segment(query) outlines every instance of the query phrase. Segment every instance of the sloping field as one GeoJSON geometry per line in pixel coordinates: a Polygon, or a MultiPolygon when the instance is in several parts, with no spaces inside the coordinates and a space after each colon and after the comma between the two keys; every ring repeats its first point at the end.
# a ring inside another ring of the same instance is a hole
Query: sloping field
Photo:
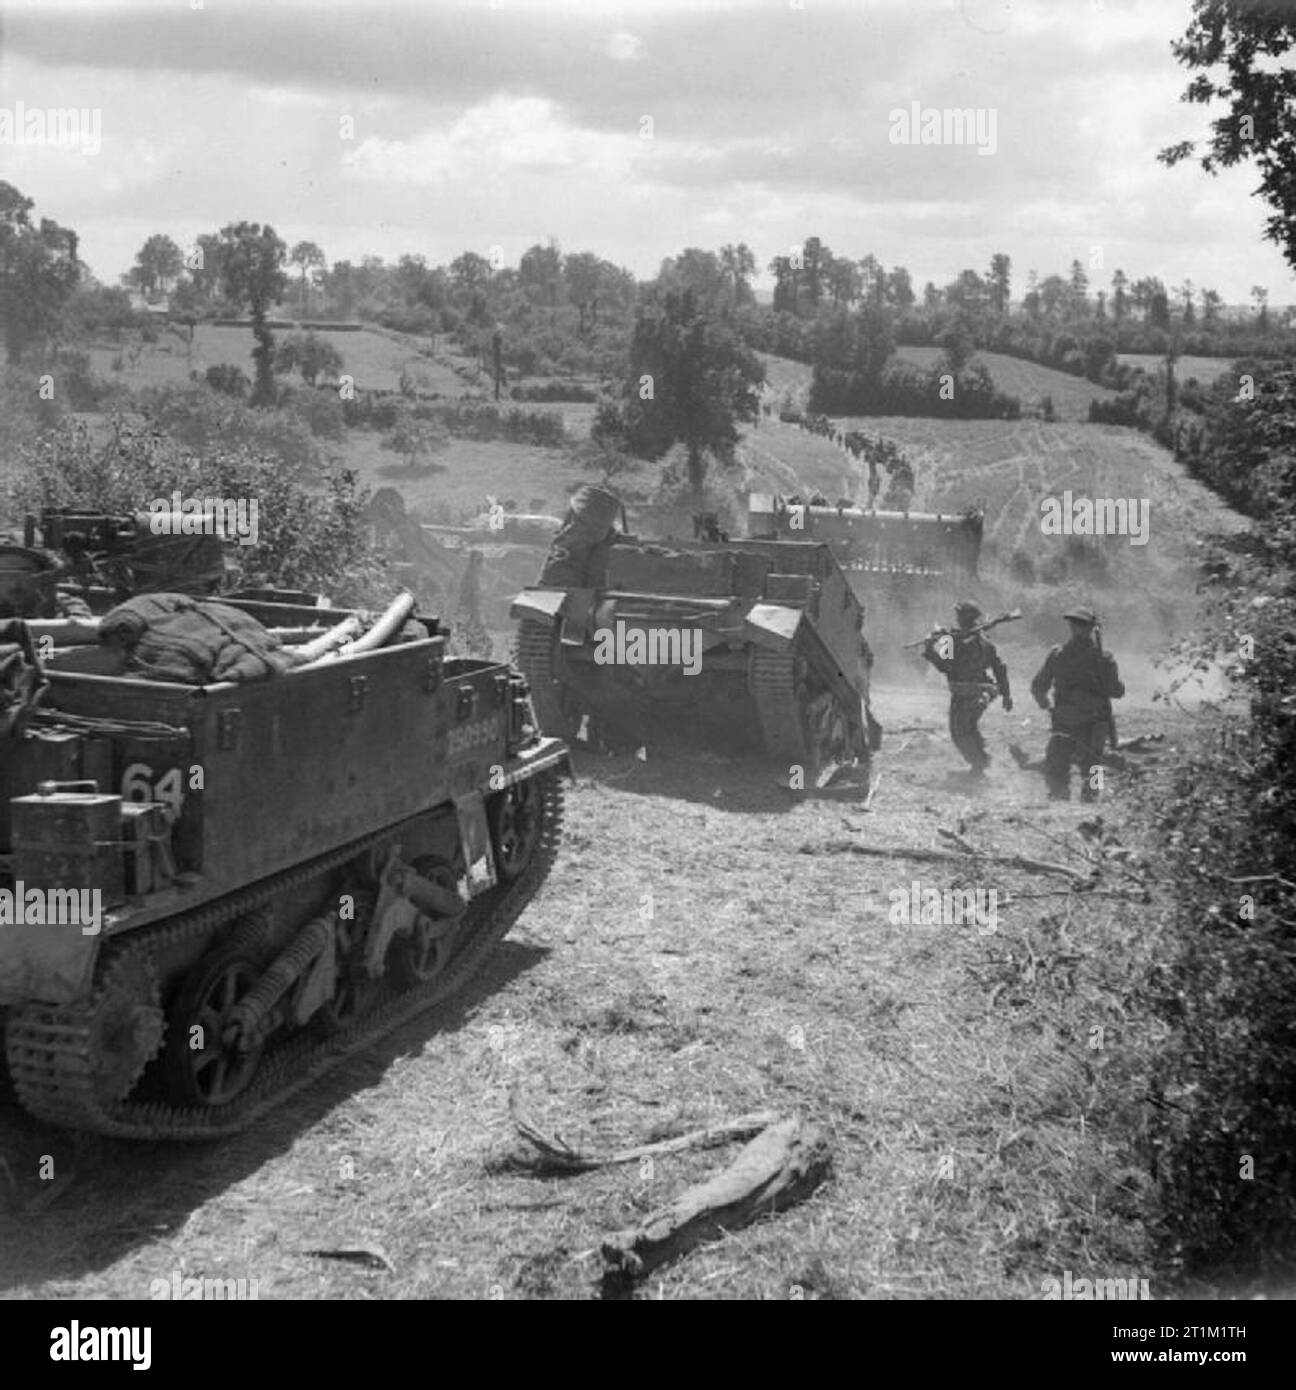
{"type": "Polygon", "coordinates": [[[563,451],[501,441],[452,440],[428,459],[440,471],[408,470],[401,456],[383,448],[381,432],[350,431],[345,440],[344,464],[357,470],[362,481],[374,488],[394,486],[404,495],[408,510],[424,516],[473,514],[486,509],[488,496],[516,501],[519,509],[564,513],[571,488],[590,479],[590,475],[572,464],[563,451]]]}
{"type": "MultiPolygon", "coordinates": [[[[1051,395],[1058,421],[1087,421],[1090,402],[1095,399],[1109,400],[1117,393],[1075,376],[1016,357],[990,352],[978,352],[974,359],[983,363],[992,376],[997,389],[1020,398],[1024,414],[1033,413],[1039,406],[1045,394],[1051,395]]],[[[929,368],[941,358],[941,350],[935,347],[904,346],[898,349],[899,356],[929,368]]]]}
{"type": "MultiPolygon", "coordinates": [[[[1077,497],[1147,500],[1150,542],[1139,547],[1126,536],[1103,537],[1093,542],[1106,564],[1106,575],[1077,576],[1049,598],[1050,608],[1063,598],[1096,602],[1140,622],[1155,615],[1160,634],[1185,624],[1193,587],[1181,577],[1196,563],[1198,534],[1202,527],[1235,528],[1240,522],[1216,497],[1184,472],[1164,449],[1137,431],[1116,427],[1035,421],[946,421],[892,417],[842,417],[837,424],[895,440],[909,456],[915,471],[914,509],[957,513],[973,502],[986,509],[982,572],[991,593],[1017,604],[1032,593],[1029,574],[1019,578],[1009,567],[1015,559],[1042,568],[1058,560],[1072,538],[1041,533],[1041,501],[1069,489],[1077,497]]],[[[822,438],[772,419],[746,434],[742,448],[754,488],[788,491],[797,486],[820,489],[831,500],[860,494],[865,481],[851,456],[822,438]]]]}
{"type": "MultiPolygon", "coordinates": [[[[141,346],[133,364],[131,351],[98,346],[90,351],[93,370],[106,380],[121,380],[130,386],[187,380],[192,369],[203,375],[208,366],[224,363],[240,366],[251,378],[254,370],[251,355],[254,343],[250,329],[199,324],[195,327],[192,351],[178,332],[161,330],[158,344],[141,346]],[[112,367],[120,352],[124,369],[119,373],[112,367]]],[[[368,329],[355,332],[322,332],[318,335],[331,342],[343,356],[345,372],[354,376],[358,387],[396,390],[403,367],[407,366],[422,379],[422,389],[458,398],[468,387],[451,370],[417,354],[412,347],[368,329]]],[[[287,335],[284,329],[275,333],[277,342],[287,335]]]]}
{"type": "MultiPolygon", "coordinates": [[[[1175,366],[1177,380],[1181,382],[1194,378],[1204,385],[1209,385],[1232,366],[1232,360],[1228,358],[1204,357],[1187,355],[1177,358],[1175,366]]],[[[1165,357],[1155,354],[1120,354],[1119,361],[1142,367],[1150,372],[1164,367],[1165,357]]]]}
{"type": "MultiPolygon", "coordinates": [[[[1034,413],[1045,394],[1052,395],[1057,420],[1087,421],[1089,404],[1094,399],[1112,399],[1116,393],[1077,377],[1018,358],[991,352],[978,352],[974,359],[984,364],[999,390],[1020,397],[1024,414],[1034,413]]],[[[805,410],[812,372],[808,365],[761,353],[767,372],[767,380],[776,412],[785,395],[790,393],[799,409],[805,410]]],[[[902,346],[896,350],[899,357],[925,368],[932,367],[942,356],[940,348],[923,346],[902,346]]]]}

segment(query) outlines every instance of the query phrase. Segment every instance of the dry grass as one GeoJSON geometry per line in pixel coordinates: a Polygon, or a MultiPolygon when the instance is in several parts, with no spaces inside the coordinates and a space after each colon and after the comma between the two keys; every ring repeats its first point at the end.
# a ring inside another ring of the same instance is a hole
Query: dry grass
{"type": "MultiPolygon", "coordinates": [[[[941,734],[943,698],[936,689],[879,692],[878,710],[891,727],[926,725],[934,732],[891,736],[879,766],[885,778],[871,814],[854,799],[796,803],[763,768],[705,758],[585,761],[555,875],[465,1002],[376,1046],[245,1137],[199,1150],[130,1146],[62,1135],[5,1110],[0,1151],[29,1195],[41,1153],[76,1171],[75,1182],[40,1215],[0,1218],[0,1289],[21,1296],[139,1297],[181,1265],[191,1275],[258,1278],[261,1297],[592,1297],[599,1240],[722,1165],[736,1147],[562,1179],[511,1175],[499,1161],[513,1146],[506,1096],[515,1083],[536,1123],[578,1145],[621,1147],[761,1107],[809,1116],[828,1128],[835,1150],[835,1176],[806,1204],[700,1250],[653,1278],[645,1294],[669,1298],[805,1297],[1038,1297],[1042,1280],[1065,1270],[1146,1276],[1141,1182],[1123,1148],[1129,1117],[1113,1113],[1107,1078],[1133,1065],[1143,1040],[1118,1026],[1122,962],[1138,952],[1145,909],[1107,899],[1036,898],[1001,907],[997,932],[890,924],[890,893],[916,879],[937,888],[970,881],[1003,892],[1057,889],[1053,880],[824,853],[834,840],[938,845],[937,825],[957,825],[974,844],[1084,862],[1080,807],[1044,805],[1040,780],[999,764],[992,786],[975,799],[948,776],[959,761],[941,734]],[[383,1250],[395,1273],[306,1255],[311,1248],[361,1245],[383,1250]],[[1087,1047],[1088,1027],[1112,1029],[1104,1054],[1087,1047]]],[[[989,715],[992,742],[1001,754],[1009,720],[989,715]]],[[[1102,809],[1110,824],[1123,824],[1119,798],[1102,809]]]]}

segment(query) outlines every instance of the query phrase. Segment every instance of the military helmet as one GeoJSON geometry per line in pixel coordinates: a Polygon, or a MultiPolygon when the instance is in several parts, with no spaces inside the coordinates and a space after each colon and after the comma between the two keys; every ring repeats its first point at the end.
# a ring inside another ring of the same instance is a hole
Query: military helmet
{"type": "Polygon", "coordinates": [[[1098,621],[1095,614],[1091,609],[1081,606],[1076,606],[1063,614],[1064,619],[1092,626],[1098,621]]]}
{"type": "Polygon", "coordinates": [[[983,615],[982,609],[975,602],[968,600],[962,600],[955,605],[955,613],[958,618],[970,617],[974,621],[981,619],[983,615]]]}

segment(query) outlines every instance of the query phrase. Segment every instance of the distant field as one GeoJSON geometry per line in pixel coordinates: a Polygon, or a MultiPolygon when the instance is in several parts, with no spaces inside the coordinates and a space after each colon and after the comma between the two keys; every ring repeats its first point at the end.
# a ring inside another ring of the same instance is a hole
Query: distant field
{"type": "MultiPolygon", "coordinates": [[[[1118,393],[1075,376],[1019,358],[991,352],[978,352],[975,359],[985,364],[999,390],[1020,397],[1024,413],[1033,412],[1046,394],[1051,395],[1057,420],[1087,421],[1090,402],[1095,399],[1110,400],[1118,393]]],[[[899,356],[929,368],[942,356],[937,347],[907,347],[898,348],[899,356]]]]}
{"type": "MultiPolygon", "coordinates": [[[[204,374],[208,366],[224,363],[240,366],[250,377],[254,372],[251,354],[254,342],[250,329],[225,328],[204,324],[196,326],[191,350],[176,332],[163,330],[156,345],[142,345],[133,364],[129,345],[123,349],[101,346],[90,349],[93,370],[107,381],[120,380],[132,387],[187,380],[192,369],[204,374]],[[124,369],[117,373],[112,362],[121,355],[124,369]]],[[[397,389],[402,370],[407,366],[420,379],[421,389],[458,397],[470,387],[445,366],[417,354],[411,346],[368,330],[358,332],[320,333],[342,353],[345,371],[355,377],[357,386],[370,389],[397,389]]],[[[286,335],[281,330],[275,334],[277,341],[286,335]]]]}
{"type": "MultiPolygon", "coordinates": [[[[1074,376],[1018,358],[990,352],[979,352],[974,360],[982,362],[990,373],[998,389],[1021,398],[1024,413],[1034,412],[1045,394],[1051,395],[1058,420],[1087,421],[1089,405],[1093,399],[1112,399],[1116,393],[1074,376]]],[[[776,409],[789,391],[800,409],[805,409],[811,377],[811,368],[804,364],[762,353],[767,372],[767,379],[776,409]]],[[[905,346],[896,350],[901,359],[929,368],[939,360],[941,352],[937,347],[905,346]]]]}
{"type": "MultiPolygon", "coordinates": [[[[1178,358],[1175,363],[1176,379],[1182,382],[1194,377],[1204,385],[1209,385],[1232,366],[1232,359],[1186,355],[1178,358]]],[[[1120,354],[1120,362],[1142,367],[1150,372],[1164,365],[1164,357],[1156,354],[1120,354]]]]}
{"type": "MultiPolygon", "coordinates": [[[[1148,592],[1174,593],[1180,576],[1198,560],[1193,538],[1203,525],[1234,526],[1237,521],[1212,494],[1187,477],[1166,451],[1139,432],[1118,427],[1036,421],[947,421],[896,417],[840,418],[840,425],[896,441],[910,458],[915,474],[914,509],[953,513],[975,503],[985,507],[984,559],[985,595],[992,591],[1010,603],[1024,601],[1024,587],[1016,582],[1009,568],[1015,557],[1046,565],[1066,546],[1066,538],[1042,535],[1040,501],[1069,488],[1076,496],[1148,499],[1150,540],[1146,546],[1132,546],[1128,537],[1107,537],[1098,542],[1110,570],[1101,601],[1137,616],[1149,611],[1148,592]]],[[[753,489],[817,488],[834,501],[843,496],[859,496],[865,484],[857,464],[844,451],[793,426],[767,420],[746,435],[740,448],[753,489]]],[[[1165,598],[1157,606],[1156,619],[1161,631],[1173,625],[1175,603],[1165,598]]]]}
{"type": "Polygon", "coordinates": [[[399,456],[381,447],[381,434],[371,431],[353,431],[348,434],[344,455],[346,465],[357,470],[362,480],[374,488],[389,486],[397,488],[406,499],[407,510],[431,516],[437,506],[460,514],[485,509],[487,496],[515,500],[522,511],[533,508],[563,514],[571,487],[591,477],[572,465],[561,451],[502,441],[453,440],[431,459],[445,472],[408,472],[399,456]]]}

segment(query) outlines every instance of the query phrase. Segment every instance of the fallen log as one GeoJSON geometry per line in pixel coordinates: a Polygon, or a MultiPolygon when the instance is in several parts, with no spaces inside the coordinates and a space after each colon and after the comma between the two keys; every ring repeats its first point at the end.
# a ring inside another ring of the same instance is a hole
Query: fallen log
{"type": "Polygon", "coordinates": [[[600,1246],[604,1265],[601,1283],[603,1298],[627,1298],[636,1282],[656,1268],[683,1255],[701,1243],[719,1238],[765,1214],[782,1210],[812,1193],[828,1175],[831,1167],[831,1153],[826,1136],[818,1128],[793,1118],[768,1127],[746,1146],[730,1166],[707,1181],[688,1188],[670,1203],[649,1214],[639,1225],[609,1237],[600,1246]]]}
{"type": "Polygon", "coordinates": [[[882,858],[905,858],[923,862],[962,862],[969,857],[1033,872],[1060,874],[1077,883],[1088,883],[1094,875],[1080,873],[1067,866],[1017,855],[998,855],[969,850],[958,853],[936,849],[901,846],[867,846],[848,841],[829,841],[820,846],[802,845],[799,852],[806,854],[826,854],[849,853],[882,858]]]}

